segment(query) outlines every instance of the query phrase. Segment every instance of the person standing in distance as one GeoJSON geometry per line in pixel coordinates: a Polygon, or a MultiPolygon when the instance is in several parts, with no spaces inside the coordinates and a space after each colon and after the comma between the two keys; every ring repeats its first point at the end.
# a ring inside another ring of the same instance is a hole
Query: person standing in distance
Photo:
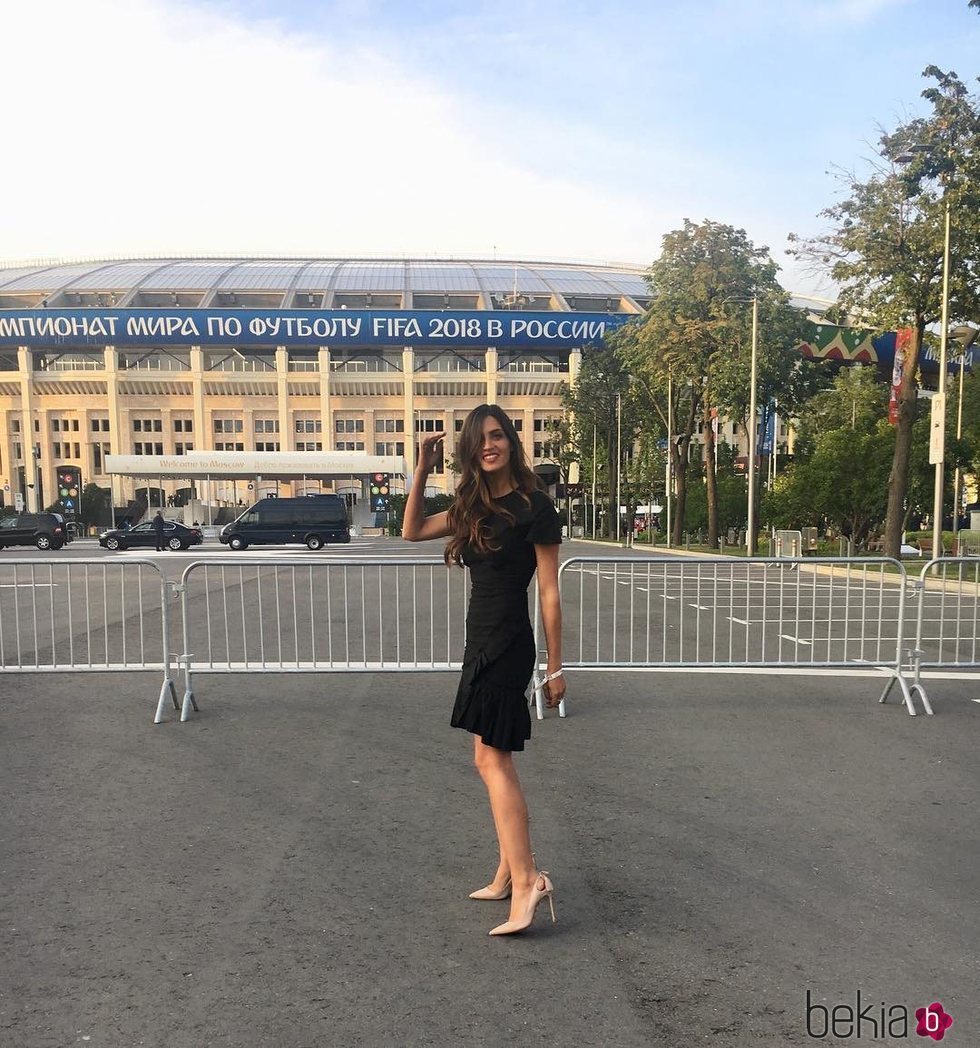
{"type": "Polygon", "coordinates": [[[153,519],[152,523],[155,539],[155,548],[157,552],[165,550],[164,537],[164,528],[165,522],[162,514],[162,510],[158,509],[153,519]]]}
{"type": "Polygon", "coordinates": [[[558,584],[558,549],[562,534],[556,510],[529,466],[517,432],[508,416],[496,404],[476,407],[465,419],[456,447],[461,476],[451,509],[425,517],[423,494],[428,475],[436,465],[445,433],[428,434],[423,440],[404,516],[403,537],[411,542],[446,537],[445,562],[470,568],[471,588],[463,666],[450,724],[473,733],[475,765],[487,789],[499,848],[499,865],[490,883],[469,896],[479,900],[511,899],[509,920],[491,930],[490,935],[509,935],[530,927],[538,904],[547,898],[554,921],[553,886],[547,873],[536,869],[531,847],[527,806],[512,757],[531,735],[531,720],[525,693],[538,659],[527,606],[527,589],[536,572],[547,645],[546,704],[556,708],[566,691],[561,662],[561,611],[558,584]]]}

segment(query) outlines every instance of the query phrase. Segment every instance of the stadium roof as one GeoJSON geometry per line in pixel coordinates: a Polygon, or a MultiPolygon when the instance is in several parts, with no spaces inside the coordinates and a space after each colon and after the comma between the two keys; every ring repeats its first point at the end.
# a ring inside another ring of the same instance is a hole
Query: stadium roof
{"type": "Polygon", "coordinates": [[[647,304],[650,295],[640,266],[502,260],[286,258],[169,258],[74,262],[0,268],[0,308],[95,306],[207,305],[322,308],[371,304],[397,308],[432,308],[447,307],[489,309],[528,306],[532,308],[636,312],[647,304]]]}
{"type": "MultiPolygon", "coordinates": [[[[643,311],[651,301],[642,266],[630,264],[466,259],[373,258],[252,258],[228,257],[143,258],[0,265],[0,310],[41,307],[191,307],[327,308],[349,307],[498,309],[511,308],[635,313],[643,311]]],[[[823,315],[831,301],[791,292],[793,305],[823,315]]]]}

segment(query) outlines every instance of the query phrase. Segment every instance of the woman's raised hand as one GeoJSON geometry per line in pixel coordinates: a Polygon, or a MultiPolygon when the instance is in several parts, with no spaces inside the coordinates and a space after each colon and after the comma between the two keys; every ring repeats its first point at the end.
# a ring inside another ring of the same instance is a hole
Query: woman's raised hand
{"type": "Polygon", "coordinates": [[[431,472],[437,466],[440,456],[441,448],[439,447],[445,436],[444,432],[427,434],[421,443],[418,466],[427,472],[431,472]]]}

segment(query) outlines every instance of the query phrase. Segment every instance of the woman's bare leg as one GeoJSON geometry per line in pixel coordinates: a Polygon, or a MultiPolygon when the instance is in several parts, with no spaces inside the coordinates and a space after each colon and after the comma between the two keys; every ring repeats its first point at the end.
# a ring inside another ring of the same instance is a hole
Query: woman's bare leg
{"type": "Polygon", "coordinates": [[[512,889],[510,918],[514,919],[523,915],[536,877],[529,832],[528,811],[511,753],[485,745],[480,738],[475,737],[475,763],[488,792],[501,853],[501,866],[508,868],[512,881],[512,889]]]}

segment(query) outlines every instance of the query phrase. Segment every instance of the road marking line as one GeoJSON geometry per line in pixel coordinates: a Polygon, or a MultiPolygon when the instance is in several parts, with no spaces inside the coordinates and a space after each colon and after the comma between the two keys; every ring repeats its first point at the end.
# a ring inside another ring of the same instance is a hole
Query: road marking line
{"type": "Polygon", "coordinates": [[[749,621],[732,616],[727,616],[731,621],[736,622],[745,626],[749,625],[749,621]]]}
{"type": "Polygon", "coordinates": [[[39,582],[37,583],[0,583],[0,588],[56,588],[59,584],[53,583],[39,582]]]}
{"type": "Polygon", "coordinates": [[[691,602],[688,606],[689,606],[698,610],[706,611],[712,610],[710,606],[702,606],[691,602]]]}
{"type": "Polygon", "coordinates": [[[791,635],[781,634],[780,637],[794,643],[808,646],[812,645],[810,641],[795,637],[791,635]]]}

